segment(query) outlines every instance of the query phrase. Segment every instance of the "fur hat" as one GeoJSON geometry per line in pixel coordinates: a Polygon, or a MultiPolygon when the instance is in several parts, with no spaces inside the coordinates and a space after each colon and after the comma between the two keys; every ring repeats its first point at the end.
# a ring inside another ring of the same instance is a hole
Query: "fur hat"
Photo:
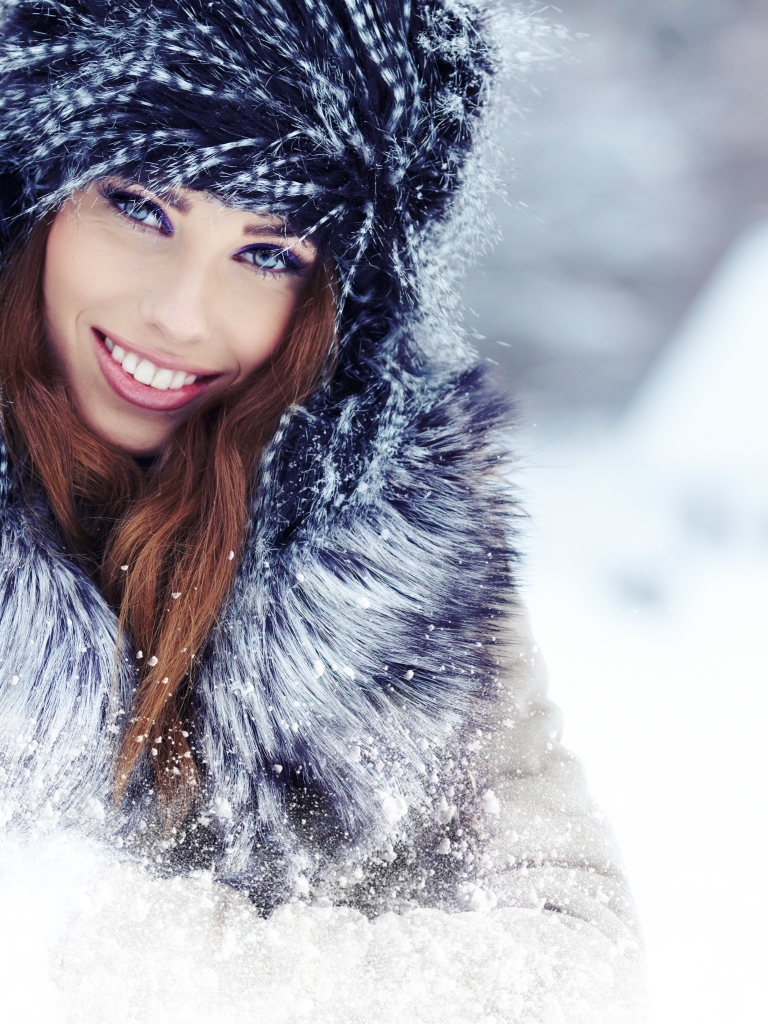
{"type": "Polygon", "coordinates": [[[359,324],[361,309],[377,309],[385,331],[420,301],[419,268],[424,262],[425,239],[445,219],[465,176],[466,163],[505,48],[516,67],[531,61],[531,20],[518,12],[503,48],[496,28],[504,21],[490,0],[226,0],[3,0],[0,34],[0,222],[5,244],[71,192],[117,171],[152,188],[182,186],[208,190],[232,205],[280,213],[297,233],[306,233],[334,258],[346,306],[343,335],[359,324]]]}

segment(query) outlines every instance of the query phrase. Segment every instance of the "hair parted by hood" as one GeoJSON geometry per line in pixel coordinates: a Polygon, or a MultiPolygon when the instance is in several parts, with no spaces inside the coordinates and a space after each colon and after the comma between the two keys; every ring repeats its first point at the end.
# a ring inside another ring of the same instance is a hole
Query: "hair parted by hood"
{"type": "Polygon", "coordinates": [[[515,75],[549,52],[550,29],[543,21],[516,8],[505,14],[494,0],[237,0],[211,3],[200,0],[4,0],[0,9],[0,209],[5,244],[69,194],[103,176],[118,172],[151,188],[184,186],[207,190],[233,205],[270,210],[285,217],[295,232],[307,232],[336,263],[344,309],[340,342],[375,315],[385,332],[424,299],[419,273],[460,192],[484,177],[475,162],[468,173],[468,158],[482,128],[492,81],[502,69],[515,75]]]}

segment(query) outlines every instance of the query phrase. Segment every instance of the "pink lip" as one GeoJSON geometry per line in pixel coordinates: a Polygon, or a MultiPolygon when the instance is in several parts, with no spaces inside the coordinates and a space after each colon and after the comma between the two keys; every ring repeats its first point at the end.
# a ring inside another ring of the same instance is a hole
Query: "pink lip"
{"type": "Polygon", "coordinates": [[[108,335],[115,343],[143,358],[147,358],[157,365],[206,377],[176,390],[159,390],[138,382],[112,358],[103,340],[105,332],[92,328],[97,358],[104,377],[115,392],[123,399],[141,408],[157,411],[170,411],[179,409],[205,392],[221,374],[213,374],[208,370],[185,363],[177,359],[159,357],[158,354],[129,342],[112,333],[108,335]]]}

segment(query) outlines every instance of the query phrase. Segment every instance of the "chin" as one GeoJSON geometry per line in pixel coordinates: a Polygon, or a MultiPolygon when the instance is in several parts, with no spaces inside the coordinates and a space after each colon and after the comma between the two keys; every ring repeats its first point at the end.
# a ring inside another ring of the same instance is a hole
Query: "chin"
{"type": "Polygon", "coordinates": [[[150,438],[145,437],[127,438],[111,434],[101,433],[100,436],[106,441],[133,457],[145,457],[157,455],[167,440],[169,435],[150,438]]]}
{"type": "Polygon", "coordinates": [[[90,429],[104,441],[133,456],[149,456],[157,454],[168,439],[176,425],[165,423],[161,426],[143,422],[132,422],[125,416],[113,417],[88,417],[90,429]]]}

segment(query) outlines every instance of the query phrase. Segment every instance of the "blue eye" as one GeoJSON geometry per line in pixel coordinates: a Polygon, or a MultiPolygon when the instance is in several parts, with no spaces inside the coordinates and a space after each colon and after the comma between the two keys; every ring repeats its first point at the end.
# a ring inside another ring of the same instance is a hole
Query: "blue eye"
{"type": "Polygon", "coordinates": [[[129,191],[116,190],[111,192],[107,196],[108,200],[120,213],[136,223],[168,233],[172,233],[172,226],[159,206],[145,197],[129,191]]]}
{"type": "Polygon", "coordinates": [[[239,260],[250,264],[257,269],[271,274],[296,273],[303,269],[303,264],[290,250],[268,245],[260,245],[243,250],[236,256],[239,260]]]}

